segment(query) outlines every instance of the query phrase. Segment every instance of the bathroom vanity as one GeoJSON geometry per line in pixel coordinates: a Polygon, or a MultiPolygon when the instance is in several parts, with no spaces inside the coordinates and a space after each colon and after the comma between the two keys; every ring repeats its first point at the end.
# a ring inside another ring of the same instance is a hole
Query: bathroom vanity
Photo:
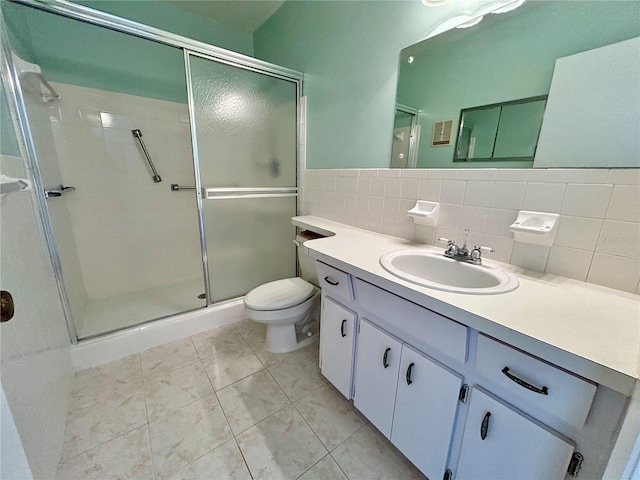
{"type": "MultiPolygon", "coordinates": [[[[320,364],[323,375],[431,480],[481,478],[502,479],[621,478],[640,429],[639,397],[640,301],[635,295],[554,276],[533,273],[508,265],[499,265],[519,278],[519,288],[499,295],[469,295],[426,288],[395,277],[380,266],[379,257],[396,250],[417,248],[404,240],[370,232],[315,217],[294,217],[293,224],[328,236],[304,243],[315,260],[322,293],[320,364]]],[[[419,246],[437,251],[437,247],[419,246]]]]}

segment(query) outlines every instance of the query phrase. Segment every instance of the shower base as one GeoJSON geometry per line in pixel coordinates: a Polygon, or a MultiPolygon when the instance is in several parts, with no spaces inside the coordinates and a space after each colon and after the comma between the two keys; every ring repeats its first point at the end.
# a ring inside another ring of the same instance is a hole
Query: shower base
{"type": "Polygon", "coordinates": [[[96,300],[89,301],[78,335],[80,339],[91,337],[133,326],[155,319],[165,317],[205,306],[206,301],[197,297],[203,290],[203,279],[200,278],[166,286],[123,294],[96,300]]]}

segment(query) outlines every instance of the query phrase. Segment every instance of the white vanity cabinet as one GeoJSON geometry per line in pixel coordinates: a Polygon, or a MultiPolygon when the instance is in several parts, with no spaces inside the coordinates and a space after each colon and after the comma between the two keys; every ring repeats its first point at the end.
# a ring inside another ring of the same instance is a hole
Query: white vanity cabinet
{"type": "Polygon", "coordinates": [[[321,372],[347,399],[353,396],[354,404],[427,478],[456,480],[471,479],[564,479],[580,471],[583,478],[602,478],[615,438],[616,424],[625,413],[625,403],[621,396],[542,358],[534,356],[449,318],[324,263],[318,263],[320,277],[330,285],[323,292],[320,345],[321,372]]]}
{"type": "Polygon", "coordinates": [[[458,406],[458,398],[462,382],[462,377],[423,355],[407,345],[403,345],[400,371],[391,436],[392,443],[415,465],[429,478],[441,479],[445,469],[458,406]]]}
{"type": "Polygon", "coordinates": [[[402,343],[398,340],[365,320],[361,318],[359,325],[355,374],[357,385],[354,396],[354,406],[382,433],[388,438],[391,438],[391,431],[401,357],[402,343]]]}
{"type": "Polygon", "coordinates": [[[372,324],[365,319],[360,319],[357,345],[354,405],[411,461],[429,478],[439,478],[444,474],[455,419],[462,378],[418,352],[372,324]]]}
{"type": "Polygon", "coordinates": [[[485,479],[500,480],[527,479],[564,479],[574,450],[573,444],[548,428],[522,415],[496,398],[475,387],[471,393],[471,398],[466,420],[461,451],[454,479],[459,480],[485,479]]]}
{"type": "Polygon", "coordinates": [[[352,367],[353,363],[356,321],[356,314],[328,297],[323,296],[322,301],[320,347],[320,367],[323,375],[347,398],[351,399],[352,381],[352,367]]]}

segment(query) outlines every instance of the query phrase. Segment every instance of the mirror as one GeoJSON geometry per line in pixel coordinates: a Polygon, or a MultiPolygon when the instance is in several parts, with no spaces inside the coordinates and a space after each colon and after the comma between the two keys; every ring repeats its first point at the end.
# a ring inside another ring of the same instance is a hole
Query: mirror
{"type": "MultiPolygon", "coordinates": [[[[539,150],[533,140],[541,130],[533,125],[542,117],[544,110],[542,99],[549,95],[557,59],[616,43],[640,35],[640,3],[632,1],[608,1],[578,2],[557,0],[543,1],[529,1],[511,12],[485,15],[480,23],[470,28],[455,28],[406,48],[401,51],[397,96],[396,118],[391,167],[410,168],[413,156],[416,168],[525,168],[537,166],[535,152],[539,150]],[[460,127],[461,121],[469,127],[469,122],[488,122],[483,126],[496,133],[481,141],[477,135],[474,145],[470,132],[460,127]],[[415,122],[398,123],[398,106],[414,113],[415,122]],[[396,137],[402,128],[406,132],[403,136],[405,145],[415,144],[413,151],[401,151],[396,137]],[[531,130],[525,133],[518,125],[517,117],[531,126],[531,130]],[[541,103],[522,101],[540,97],[541,103]],[[498,122],[500,115],[514,117],[507,122],[504,118],[498,122]],[[498,105],[502,107],[495,109],[484,108],[498,105]],[[514,107],[520,103],[527,106],[514,107]]],[[[570,167],[595,166],[577,162],[570,167]]],[[[598,167],[616,167],[620,164],[602,164],[598,167]]],[[[607,148],[616,148],[613,140],[607,148]]],[[[610,155],[603,155],[605,162],[610,155]]]]}
{"type": "Polygon", "coordinates": [[[461,110],[460,119],[458,123],[458,134],[453,162],[467,161],[510,160],[533,160],[538,142],[547,96],[542,96],[514,101],[471,108],[461,110]]]}

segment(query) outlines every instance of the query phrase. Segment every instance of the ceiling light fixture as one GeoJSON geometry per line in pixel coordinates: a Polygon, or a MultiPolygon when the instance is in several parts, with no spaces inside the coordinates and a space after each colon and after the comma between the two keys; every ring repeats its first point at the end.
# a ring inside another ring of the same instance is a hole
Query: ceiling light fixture
{"type": "Polygon", "coordinates": [[[448,3],[452,0],[421,0],[422,4],[429,7],[435,7],[443,5],[448,3]]]}

